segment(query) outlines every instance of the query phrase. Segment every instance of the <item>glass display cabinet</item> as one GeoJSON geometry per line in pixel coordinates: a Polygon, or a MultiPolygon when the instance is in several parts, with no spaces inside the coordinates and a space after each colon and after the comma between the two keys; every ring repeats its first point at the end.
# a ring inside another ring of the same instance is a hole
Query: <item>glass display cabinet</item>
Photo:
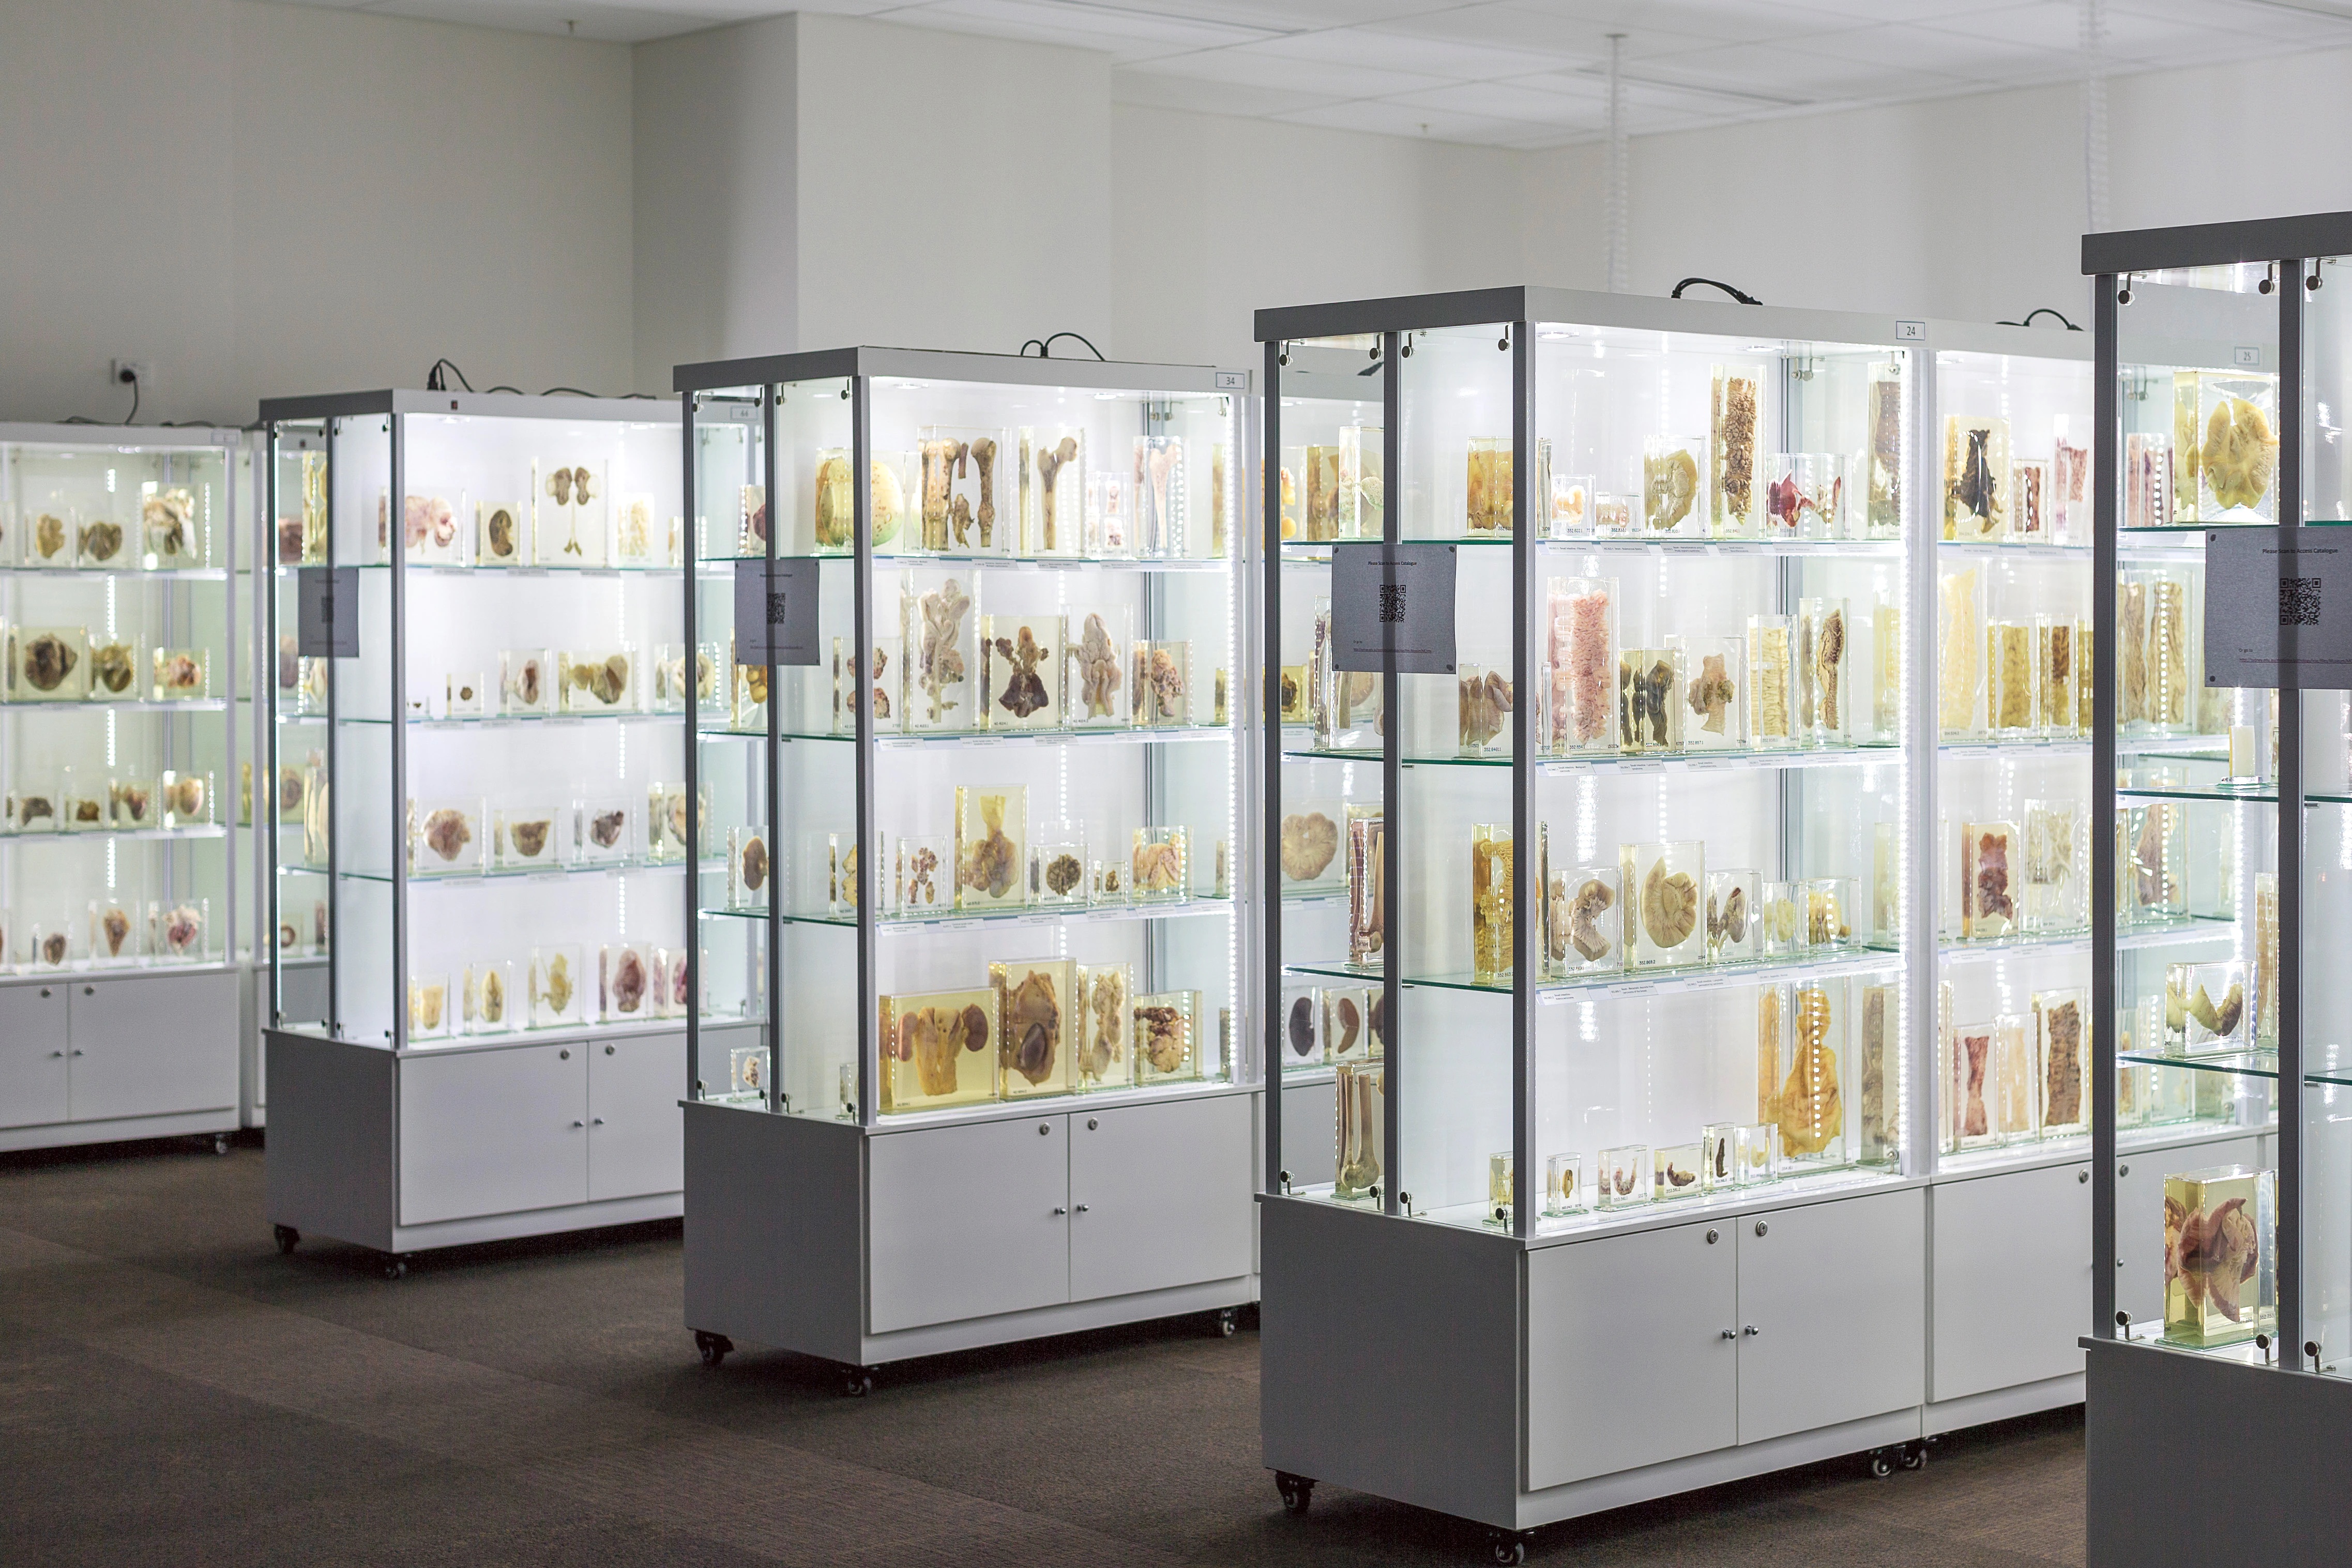
{"type": "Polygon", "coordinates": [[[2233,1523],[2231,1550],[2259,1561],[2312,1560],[2352,1527],[2342,1435],[2352,1420],[2352,1277],[2351,993],[2327,982],[2352,931],[2352,782],[2347,782],[2347,601],[2336,531],[2352,526],[2352,477],[2340,427],[2352,372],[2352,214],[2084,236],[2084,270],[2096,278],[2095,620],[2094,774],[2095,1301],[2088,1349],[2090,1562],[2188,1563],[2199,1549],[2146,1509],[2142,1477],[2171,1473],[2184,1433],[2218,1445],[2233,1469],[2283,1488],[2297,1505],[2233,1523]],[[2148,1153],[2147,1130],[2168,1124],[2213,1129],[2209,1141],[2148,1153]]]}
{"type": "MultiPolygon", "coordinates": [[[[2083,870],[2006,932],[1942,925],[1962,881],[1954,832],[2023,792],[2086,812],[2087,742],[2021,723],[1990,734],[1975,709],[1938,757],[1941,689],[1982,690],[1989,626],[2087,612],[2088,506],[2067,514],[2081,541],[1977,528],[1942,545],[1948,426],[1972,505],[2087,443],[2087,346],[2056,332],[1517,288],[1260,312],[1267,356],[1265,509],[1279,521],[1262,606],[1266,682],[1283,696],[1267,769],[1266,1045],[1285,1091],[1269,1098],[1263,1229],[1265,1459],[1294,1511],[1323,1479],[1486,1522],[1505,1562],[1534,1524],[1843,1452],[1916,1464],[1926,1434],[2064,1396],[2007,1366],[1955,1372],[1940,1408],[1925,1352],[1941,1281],[2010,1267],[2002,1231],[1941,1233],[1939,1050],[1948,995],[2011,994],[2037,951],[2087,958],[2083,870]],[[1408,1441],[1435,1413],[1458,1437],[1441,1461],[1408,1441]],[[1983,435],[1996,418],[2017,422],[1993,477],[1983,435]]],[[[2032,1282],[2077,1303],[2040,1353],[2067,1356],[2082,1312],[2079,1228],[2072,1280],[2032,1282]]]]}
{"type": "Polygon", "coordinates": [[[664,665],[682,642],[678,431],[675,405],[653,401],[381,392],[265,402],[267,506],[260,546],[274,569],[263,635],[274,654],[268,750],[257,799],[269,849],[268,1209],[282,1249],[314,1234],[401,1255],[421,1249],[677,1215],[680,1208],[679,1117],[685,1022],[676,987],[690,933],[688,856],[668,826],[688,768],[677,694],[664,665]]]}
{"type": "Polygon", "coordinates": [[[687,1322],[713,1365],[740,1338],[831,1359],[860,1393],[878,1363],[1106,1323],[1233,1309],[1254,1299],[1254,1113],[1249,993],[1254,679],[1242,650],[1250,538],[1239,500],[1252,419],[1246,371],[862,348],[681,367],[692,537],[677,682],[694,686],[680,832],[702,849],[687,999],[698,1095],[687,1107],[687,1322]]]}
{"type": "Polygon", "coordinates": [[[237,431],[0,424],[0,1150],[195,1133],[223,1150],[240,1119],[237,818],[217,793],[238,779],[238,518],[251,504],[237,431]]]}

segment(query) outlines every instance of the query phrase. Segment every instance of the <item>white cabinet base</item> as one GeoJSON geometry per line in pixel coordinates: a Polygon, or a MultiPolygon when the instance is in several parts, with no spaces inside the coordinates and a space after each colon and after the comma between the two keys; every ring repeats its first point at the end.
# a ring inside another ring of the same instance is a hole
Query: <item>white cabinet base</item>
{"type": "Polygon", "coordinates": [[[225,966],[59,971],[0,983],[0,1151],[233,1132],[239,1126],[239,972],[225,966]]]}
{"type": "Polygon", "coordinates": [[[268,1076],[267,1210],[272,1225],[394,1254],[677,1217],[683,1195],[675,1186],[604,1197],[618,1186],[674,1180],[666,1163],[644,1159],[633,1124],[660,1121],[683,1086],[683,1040],[667,1032],[631,1035],[632,1043],[677,1063],[677,1081],[665,1089],[647,1074],[605,1076],[593,1093],[607,1122],[629,1128],[631,1140],[607,1166],[604,1186],[591,1186],[598,1127],[592,1113],[591,1061],[602,1061],[605,1038],[593,1033],[523,1038],[482,1047],[398,1053],[296,1031],[270,1031],[264,1037],[268,1076]]]}
{"type": "Polygon", "coordinates": [[[1258,1299],[1250,1214],[1255,1094],[1225,1090],[1118,1107],[1079,1099],[1041,1101],[1021,1116],[868,1130],[845,1123],[698,1101],[685,1104],[686,1202],[685,1318],[689,1330],[861,1366],[1245,1304],[1258,1299]],[[1139,1161],[1191,1160],[1185,1212],[1147,1211],[1118,1160],[1121,1150],[1139,1161]],[[1153,1230],[1181,1239],[1151,1266],[1131,1256],[1120,1238],[1153,1230]],[[1108,1219],[1100,1239],[1075,1227],[1108,1219]]]}

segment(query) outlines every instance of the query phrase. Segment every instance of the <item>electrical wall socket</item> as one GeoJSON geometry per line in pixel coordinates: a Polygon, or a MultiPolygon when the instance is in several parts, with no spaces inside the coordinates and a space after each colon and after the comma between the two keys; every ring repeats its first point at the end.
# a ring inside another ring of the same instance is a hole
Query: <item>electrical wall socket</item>
{"type": "Polygon", "coordinates": [[[141,360],[110,360],[108,377],[110,384],[125,385],[134,379],[144,393],[155,391],[152,362],[141,360]]]}

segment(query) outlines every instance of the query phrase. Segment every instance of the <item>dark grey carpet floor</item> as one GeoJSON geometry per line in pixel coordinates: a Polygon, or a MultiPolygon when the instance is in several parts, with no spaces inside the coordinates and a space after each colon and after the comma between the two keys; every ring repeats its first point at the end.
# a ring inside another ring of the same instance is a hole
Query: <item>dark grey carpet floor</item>
{"type": "MultiPolygon", "coordinates": [[[[1257,1459],[1257,1336],[1216,1340],[1193,1322],[1148,1325],[894,1367],[871,1399],[842,1400],[822,1364],[754,1347],[706,1372],[680,1320],[680,1235],[675,1223],[425,1256],[404,1281],[383,1281],[364,1253],[323,1243],[279,1258],[262,1217],[263,1153],[243,1145],[223,1159],[178,1144],[0,1157],[0,1562],[31,1563],[427,1563],[1389,1564],[1476,1562],[1483,1540],[1471,1526],[1326,1487],[1305,1521],[1286,1517],[1257,1459]]],[[[1528,1561],[1606,1568],[1719,1563],[1751,1568],[2011,1568],[2083,1563],[2083,1432],[2078,1411],[1955,1436],[1924,1471],[1872,1482],[1853,1461],[1819,1466],[1553,1527],[1538,1535],[1528,1561]]]]}

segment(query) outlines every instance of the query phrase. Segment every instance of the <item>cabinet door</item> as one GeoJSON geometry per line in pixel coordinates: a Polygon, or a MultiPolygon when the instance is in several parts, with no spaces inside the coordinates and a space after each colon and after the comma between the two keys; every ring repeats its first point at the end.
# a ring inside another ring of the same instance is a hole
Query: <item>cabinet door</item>
{"type": "Polygon", "coordinates": [[[2261,1138],[2252,1137],[2168,1149],[2141,1149],[2120,1155],[2117,1164],[2116,1199],[2116,1307],[2137,1323],[2162,1318],[2164,1277],[2163,1183],[2165,1175],[2236,1164],[2253,1169],[2264,1168],[2261,1138]]]}
{"type": "Polygon", "coordinates": [[[588,1192],[592,1201],[675,1192],[683,1187],[683,1122],[679,1102],[684,1091],[685,1040],[680,1034],[614,1040],[589,1047],[589,1113],[588,1192]]]}
{"type": "Polygon", "coordinates": [[[1805,1206],[1737,1220],[1740,1331],[1738,1426],[1739,1442],[1749,1443],[1919,1405],[1925,1396],[1925,1194],[1913,1190],[1805,1206]]]}
{"type": "Polygon", "coordinates": [[[88,1121],[236,1108],[238,1090],[236,976],[217,971],[68,981],[72,1119],[88,1121]]]}
{"type": "Polygon", "coordinates": [[[68,982],[59,981],[49,984],[0,987],[0,1126],[28,1126],[65,1122],[69,1114],[68,1092],[68,982]]]}
{"type": "Polygon", "coordinates": [[[868,1141],[868,1331],[875,1333],[1066,1302],[1069,1298],[1068,1147],[1067,1117],[1054,1115],[874,1135],[868,1141]]]}
{"type": "Polygon", "coordinates": [[[1532,1249],[1528,1256],[1528,1489],[1532,1490],[1729,1447],[1738,1439],[1739,1362],[1735,1319],[1738,1294],[1734,1219],[1532,1249]]]}
{"type": "Polygon", "coordinates": [[[1250,1272],[1254,1198],[1250,1167],[1253,1142],[1247,1097],[1225,1095],[1193,1101],[1070,1114],[1070,1204],[1069,1298],[1083,1301],[1243,1276],[1250,1272]]]}
{"type": "Polygon", "coordinates": [[[2091,1329],[2091,1195],[2089,1165],[2084,1163],[1946,1183],[1934,1189],[1932,1399],[1939,1401],[2081,1372],[2084,1363],[2077,1341],[2091,1329]]]}
{"type": "Polygon", "coordinates": [[[400,1224],[410,1226],[582,1203],[587,1192],[586,1046],[572,1042],[406,1057],[400,1061],[400,1224]]]}

